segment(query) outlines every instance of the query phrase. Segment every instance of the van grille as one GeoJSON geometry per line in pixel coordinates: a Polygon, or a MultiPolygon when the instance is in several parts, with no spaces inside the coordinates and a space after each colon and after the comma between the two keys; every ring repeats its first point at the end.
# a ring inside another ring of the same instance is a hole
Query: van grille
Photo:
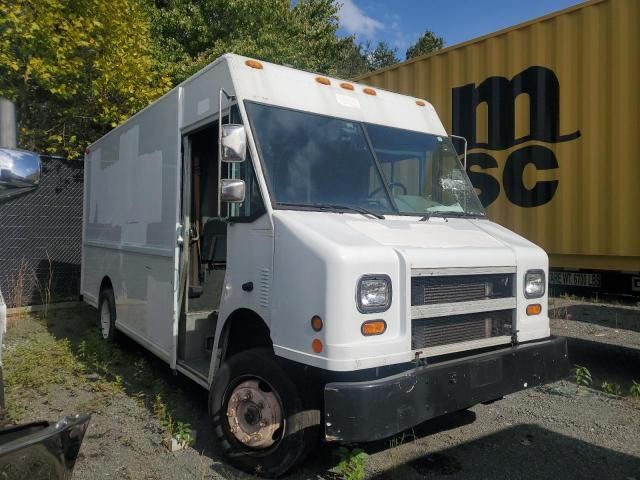
{"type": "Polygon", "coordinates": [[[512,335],[512,310],[497,311],[465,314],[443,317],[416,319],[412,320],[412,350],[420,349],[507,335],[512,335]]]}
{"type": "Polygon", "coordinates": [[[418,277],[412,277],[411,294],[411,305],[414,306],[461,302],[514,297],[514,274],[482,274],[477,275],[430,276],[418,277]]]}

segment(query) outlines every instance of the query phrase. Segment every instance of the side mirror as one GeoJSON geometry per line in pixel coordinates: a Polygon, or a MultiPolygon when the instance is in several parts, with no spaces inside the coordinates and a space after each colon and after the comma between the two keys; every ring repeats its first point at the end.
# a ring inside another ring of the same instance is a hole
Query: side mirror
{"type": "Polygon", "coordinates": [[[244,201],[245,197],[245,182],[240,179],[220,179],[220,190],[221,194],[220,196],[221,202],[236,203],[240,203],[244,201]]]}
{"type": "Polygon", "coordinates": [[[231,124],[222,125],[221,141],[222,151],[222,161],[229,163],[245,162],[246,152],[246,132],[243,125],[231,124]]]}
{"type": "Polygon", "coordinates": [[[23,150],[4,148],[0,148],[0,199],[8,198],[34,189],[38,186],[41,175],[41,162],[39,154],[32,152],[23,150]]]}

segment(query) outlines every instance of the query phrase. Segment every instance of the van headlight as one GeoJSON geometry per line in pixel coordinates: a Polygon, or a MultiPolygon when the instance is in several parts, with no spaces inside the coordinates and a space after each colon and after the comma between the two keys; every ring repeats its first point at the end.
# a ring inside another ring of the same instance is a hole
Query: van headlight
{"type": "Polygon", "coordinates": [[[392,291],[390,277],[386,275],[365,275],[360,278],[357,285],[357,304],[358,310],[362,313],[370,313],[386,311],[390,307],[392,291]]]}
{"type": "Polygon", "coordinates": [[[542,297],[545,293],[546,283],[545,278],[545,274],[543,270],[528,270],[525,276],[524,294],[526,298],[537,298],[542,297]]]}

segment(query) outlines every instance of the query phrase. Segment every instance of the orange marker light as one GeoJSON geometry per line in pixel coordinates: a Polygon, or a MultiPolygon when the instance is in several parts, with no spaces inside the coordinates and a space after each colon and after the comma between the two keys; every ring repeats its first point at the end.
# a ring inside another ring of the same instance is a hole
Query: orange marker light
{"type": "Polygon", "coordinates": [[[368,336],[379,335],[385,332],[387,327],[385,320],[374,320],[372,321],[367,321],[362,324],[361,328],[361,332],[364,336],[368,336]]]}
{"type": "Polygon", "coordinates": [[[323,327],[323,323],[322,319],[318,315],[314,315],[311,320],[311,326],[314,331],[319,332],[323,327]]]}
{"type": "Polygon", "coordinates": [[[378,94],[377,93],[374,89],[368,87],[363,89],[363,92],[366,94],[374,96],[378,94]]]}
{"type": "Polygon", "coordinates": [[[420,100],[416,100],[415,104],[422,107],[426,106],[426,103],[424,101],[420,100]]]}
{"type": "Polygon", "coordinates": [[[316,82],[317,82],[324,85],[330,85],[331,83],[329,79],[325,77],[317,77],[315,78],[316,82]]]}
{"type": "Polygon", "coordinates": [[[323,345],[321,341],[318,339],[314,339],[312,342],[312,348],[315,353],[321,353],[323,349],[323,345]]]}
{"type": "Polygon", "coordinates": [[[540,314],[542,310],[542,308],[540,304],[532,304],[527,306],[526,311],[527,315],[531,316],[540,314]]]}
{"type": "Polygon", "coordinates": [[[344,89],[352,91],[354,90],[354,86],[351,84],[344,82],[340,84],[340,87],[344,89]]]}
{"type": "Polygon", "coordinates": [[[256,69],[263,69],[263,65],[259,61],[250,59],[245,61],[245,64],[250,67],[256,69]]]}

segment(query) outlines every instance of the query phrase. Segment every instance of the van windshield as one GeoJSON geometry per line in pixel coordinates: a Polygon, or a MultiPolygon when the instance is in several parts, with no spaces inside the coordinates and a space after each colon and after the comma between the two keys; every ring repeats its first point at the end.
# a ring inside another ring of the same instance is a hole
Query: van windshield
{"type": "Polygon", "coordinates": [[[369,124],[250,102],[245,103],[262,161],[274,208],[298,208],[323,210],[328,206],[374,212],[380,214],[475,216],[484,216],[484,210],[459,160],[451,141],[446,137],[369,124]]]}

